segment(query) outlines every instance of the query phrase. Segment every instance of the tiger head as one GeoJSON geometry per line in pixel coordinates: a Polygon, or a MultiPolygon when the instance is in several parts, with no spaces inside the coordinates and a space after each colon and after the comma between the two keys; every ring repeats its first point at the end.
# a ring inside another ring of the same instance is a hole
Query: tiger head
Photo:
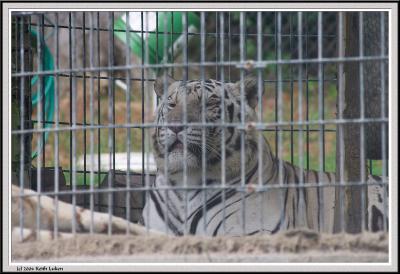
{"type": "MultiPolygon", "coordinates": [[[[221,178],[222,138],[225,144],[225,172],[227,180],[240,175],[241,131],[237,126],[229,125],[231,123],[242,123],[241,101],[244,100],[244,122],[256,121],[256,108],[258,100],[257,80],[253,77],[244,78],[243,85],[244,95],[242,100],[241,93],[241,82],[231,83],[222,83],[213,79],[203,80],[176,81],[170,77],[159,77],[154,84],[154,89],[160,101],[156,114],[156,127],[153,133],[153,144],[158,172],[165,173],[167,170],[169,178],[176,178],[176,181],[180,181],[179,176],[183,175],[185,161],[188,184],[201,184],[203,146],[205,150],[206,174],[207,180],[217,180],[221,178]],[[204,120],[209,125],[205,127],[199,124],[204,120]],[[187,146],[186,156],[184,150],[185,137],[187,146]],[[186,134],[184,125],[185,118],[187,123],[186,134]],[[221,112],[221,99],[223,104],[223,109],[221,112]],[[186,118],[183,117],[186,110],[186,118]],[[203,103],[205,113],[203,114],[203,103]]],[[[244,133],[246,162],[246,169],[251,166],[257,156],[257,134],[253,131],[244,133]]]]}

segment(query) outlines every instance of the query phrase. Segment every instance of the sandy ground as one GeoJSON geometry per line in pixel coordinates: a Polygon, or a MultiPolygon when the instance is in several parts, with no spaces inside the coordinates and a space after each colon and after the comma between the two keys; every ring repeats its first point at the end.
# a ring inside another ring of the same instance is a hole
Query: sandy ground
{"type": "Polygon", "coordinates": [[[13,243],[12,250],[12,262],[19,262],[27,261],[32,262],[92,262],[101,260],[103,262],[388,262],[388,235],[383,233],[352,235],[345,234],[327,235],[306,231],[291,231],[274,235],[270,235],[239,237],[221,237],[209,238],[188,236],[184,237],[150,236],[145,237],[116,235],[112,236],[100,235],[78,235],[71,239],[63,239],[46,242],[39,242],[13,243]]]}

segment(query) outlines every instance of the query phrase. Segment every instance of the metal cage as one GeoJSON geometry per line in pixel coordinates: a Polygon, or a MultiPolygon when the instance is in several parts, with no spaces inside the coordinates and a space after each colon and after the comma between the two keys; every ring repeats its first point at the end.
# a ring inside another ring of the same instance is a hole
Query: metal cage
{"type": "MultiPolygon", "coordinates": [[[[360,231],[365,229],[363,216],[358,222],[346,217],[350,209],[360,216],[367,200],[360,187],[367,185],[365,174],[370,173],[387,178],[388,115],[387,110],[388,45],[386,12],[238,12],[234,11],[140,12],[97,12],[89,11],[59,12],[48,11],[44,12],[12,12],[12,169],[17,179],[12,182],[24,188],[32,188],[40,195],[46,195],[84,207],[122,217],[130,221],[142,223],[143,206],[155,179],[155,168],[150,141],[150,129],[154,128],[153,113],[158,102],[151,88],[156,76],[168,74],[179,80],[204,79],[210,78],[228,82],[243,80],[248,73],[256,75],[260,94],[262,86],[265,91],[258,103],[258,122],[251,125],[269,141],[276,156],[306,169],[336,172],[338,180],[332,187],[338,187],[338,200],[341,205],[341,226],[338,231],[360,231]],[[351,188],[350,194],[342,192],[344,188],[351,188]],[[357,154],[355,162],[350,153],[357,154]]],[[[230,126],[242,129],[243,139],[248,125],[242,112],[241,122],[230,126]]],[[[241,184],[234,187],[246,195],[243,171],[241,184]]],[[[255,191],[268,191],[260,182],[255,191]]],[[[212,125],[204,121],[197,126],[204,128],[212,125]]],[[[198,189],[206,190],[209,186],[204,182],[198,189]]],[[[188,127],[185,116],[180,126],[188,127]]],[[[322,182],[315,186],[319,189],[325,186],[322,182]]],[[[190,188],[184,181],[183,190],[190,188]]],[[[242,141],[241,154],[245,149],[242,141]]]]}

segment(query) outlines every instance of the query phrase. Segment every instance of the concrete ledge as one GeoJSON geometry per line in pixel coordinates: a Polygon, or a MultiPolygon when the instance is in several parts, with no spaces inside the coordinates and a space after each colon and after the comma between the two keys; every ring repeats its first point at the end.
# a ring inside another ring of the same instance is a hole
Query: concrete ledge
{"type": "Polygon", "coordinates": [[[211,237],[187,236],[179,237],[150,235],[146,236],[106,235],[93,235],[83,234],[70,238],[43,242],[39,241],[20,243],[16,242],[12,243],[12,262],[101,262],[105,263],[112,262],[249,262],[359,262],[388,262],[388,235],[384,233],[366,233],[354,235],[348,234],[320,234],[310,231],[297,230],[271,235],[259,235],[240,237],[211,237]]]}
{"type": "MultiPolygon", "coordinates": [[[[228,254],[224,253],[192,254],[185,255],[179,254],[138,254],[126,256],[126,255],[119,256],[115,255],[111,256],[70,256],[59,258],[52,258],[44,261],[51,263],[96,263],[100,262],[115,263],[288,263],[292,262],[303,263],[388,263],[388,254],[373,252],[362,252],[358,253],[346,252],[329,252],[325,253],[311,252],[299,253],[301,254],[285,253],[274,253],[257,255],[249,254],[228,254]]],[[[43,262],[43,260],[37,259],[31,259],[27,260],[17,260],[13,262],[43,262]]]]}

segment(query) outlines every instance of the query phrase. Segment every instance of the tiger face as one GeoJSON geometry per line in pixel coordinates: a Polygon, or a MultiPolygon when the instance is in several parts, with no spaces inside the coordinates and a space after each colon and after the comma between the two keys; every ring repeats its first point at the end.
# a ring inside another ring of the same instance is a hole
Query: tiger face
{"type": "MultiPolygon", "coordinates": [[[[206,173],[207,179],[219,179],[221,172],[221,160],[222,156],[221,143],[224,139],[225,147],[225,165],[227,178],[236,176],[240,169],[240,162],[241,134],[237,127],[228,125],[232,123],[240,123],[242,119],[241,108],[241,82],[231,83],[222,83],[213,79],[205,80],[202,84],[201,80],[176,81],[168,76],[166,88],[164,90],[164,78],[160,77],[155,81],[154,89],[160,101],[156,114],[156,127],[153,133],[153,145],[158,171],[164,173],[167,166],[168,177],[181,181],[179,177],[183,175],[185,161],[188,184],[201,184],[202,156],[204,147],[206,158],[206,173]],[[204,119],[208,126],[199,125],[204,119]],[[186,156],[184,150],[185,138],[187,146],[186,156]],[[187,123],[186,130],[183,125],[185,118],[187,123]],[[204,114],[202,107],[204,97],[204,114]],[[203,133],[204,135],[205,147],[203,143],[203,133]],[[183,117],[186,110],[186,118],[183,117]],[[228,126],[220,126],[227,123],[228,126]]],[[[257,102],[257,81],[253,78],[244,78],[244,122],[256,121],[255,109],[257,102]]],[[[248,132],[245,136],[246,154],[246,166],[255,156],[254,152],[257,148],[256,135],[248,132]]]]}

